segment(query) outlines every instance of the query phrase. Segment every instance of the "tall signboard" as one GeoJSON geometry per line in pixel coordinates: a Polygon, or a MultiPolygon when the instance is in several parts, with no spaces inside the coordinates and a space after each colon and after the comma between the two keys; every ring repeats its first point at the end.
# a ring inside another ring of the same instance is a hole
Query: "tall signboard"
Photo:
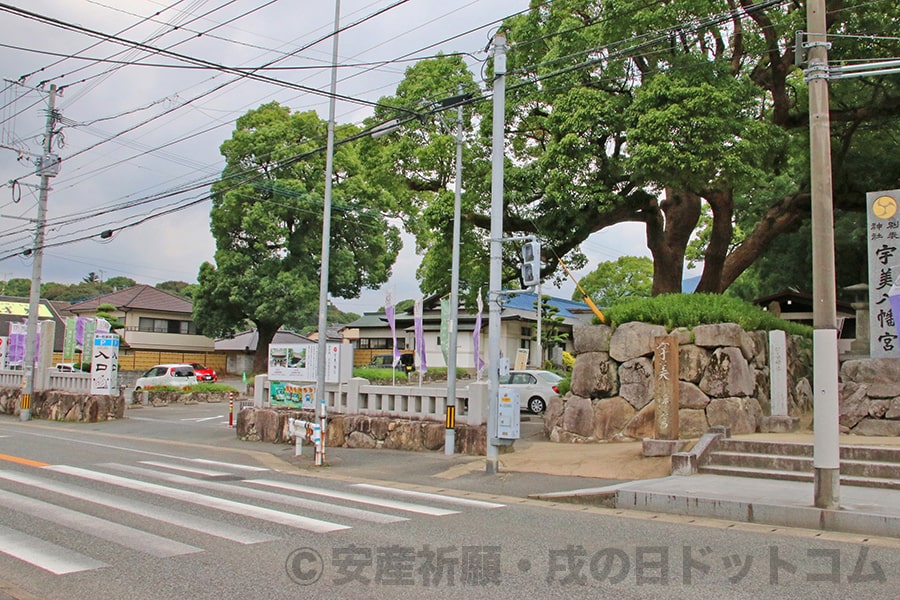
{"type": "Polygon", "coordinates": [[[101,333],[94,333],[93,338],[93,348],[91,356],[91,395],[118,395],[118,382],[117,378],[118,370],[118,361],[120,341],[117,334],[101,333]]]}
{"type": "Polygon", "coordinates": [[[867,193],[867,205],[869,284],[870,355],[874,358],[900,358],[900,343],[898,343],[898,333],[891,305],[891,289],[900,276],[900,215],[897,210],[900,205],[900,189],[891,191],[873,192],[867,193]]]}
{"type": "MultiPolygon", "coordinates": [[[[269,348],[267,372],[270,384],[270,403],[274,406],[283,406],[297,408],[314,408],[315,386],[319,361],[318,344],[271,344],[269,348]]],[[[325,383],[347,383],[352,375],[352,348],[349,344],[337,343],[328,343],[326,347],[325,368],[325,383]]]]}

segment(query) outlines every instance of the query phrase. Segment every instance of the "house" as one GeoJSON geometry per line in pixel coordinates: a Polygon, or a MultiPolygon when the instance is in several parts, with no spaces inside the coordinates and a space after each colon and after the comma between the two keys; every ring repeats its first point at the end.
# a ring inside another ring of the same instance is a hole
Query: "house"
{"type": "MultiPolygon", "coordinates": [[[[533,292],[505,295],[501,311],[501,355],[515,362],[520,350],[527,351],[527,363],[540,364],[536,357],[537,311],[535,304],[538,297],[533,292]]],[[[345,326],[359,331],[359,337],[354,343],[354,360],[356,367],[368,364],[373,355],[393,351],[393,336],[385,312],[366,313],[359,319],[345,326]]],[[[441,322],[440,297],[434,296],[423,301],[422,323],[427,367],[447,367],[441,348],[441,322]]],[[[552,297],[548,303],[557,310],[556,315],[560,321],[557,326],[566,339],[561,345],[564,350],[573,351],[572,327],[591,323],[593,315],[588,304],[552,297]]],[[[477,315],[461,308],[458,313],[457,346],[457,368],[475,371],[474,335],[477,315]]],[[[396,314],[395,323],[397,349],[407,352],[415,349],[415,324],[412,312],[396,314]]],[[[478,340],[481,359],[486,361],[488,350],[488,308],[482,312],[478,340]]],[[[549,348],[543,348],[543,355],[548,355],[549,348]]],[[[417,351],[416,363],[420,365],[420,357],[417,351]]],[[[547,325],[548,315],[544,314],[544,324],[547,325]]]]}
{"type": "MultiPolygon", "coordinates": [[[[258,332],[254,330],[248,330],[229,337],[216,339],[214,347],[217,354],[224,354],[226,358],[226,370],[231,373],[252,373],[254,357],[257,351],[258,339],[258,332]]],[[[311,339],[288,330],[279,330],[273,338],[272,344],[290,344],[313,343],[311,339]]]]}
{"type": "MultiPolygon", "coordinates": [[[[813,326],[813,298],[811,294],[800,292],[794,289],[787,289],[778,293],[755,299],[753,303],[782,319],[813,326]]],[[[856,337],[857,328],[856,319],[856,312],[851,303],[837,300],[836,313],[839,336],[839,349],[841,353],[849,351],[852,342],[856,337]]]]}
{"type": "Polygon", "coordinates": [[[124,322],[125,328],[117,331],[122,339],[121,346],[123,350],[177,353],[200,353],[213,352],[214,340],[197,333],[192,314],[192,303],[188,300],[148,285],[136,285],[123,290],[101,295],[69,306],[67,311],[78,317],[95,317],[100,305],[108,304],[114,306],[115,310],[109,311],[112,316],[124,322]]]}

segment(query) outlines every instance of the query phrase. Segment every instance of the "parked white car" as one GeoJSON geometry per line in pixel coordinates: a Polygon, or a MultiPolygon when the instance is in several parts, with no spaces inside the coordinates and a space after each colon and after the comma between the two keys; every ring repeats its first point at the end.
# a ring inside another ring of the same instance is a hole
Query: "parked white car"
{"type": "Polygon", "coordinates": [[[193,367],[189,364],[164,364],[155,366],[150,369],[137,379],[134,390],[138,391],[157,387],[170,386],[179,388],[183,388],[194,385],[198,383],[193,367]]]}
{"type": "Polygon", "coordinates": [[[504,388],[512,389],[517,391],[523,408],[535,414],[544,413],[551,399],[559,396],[558,384],[563,378],[555,373],[543,370],[515,370],[500,378],[501,393],[504,388]]]}

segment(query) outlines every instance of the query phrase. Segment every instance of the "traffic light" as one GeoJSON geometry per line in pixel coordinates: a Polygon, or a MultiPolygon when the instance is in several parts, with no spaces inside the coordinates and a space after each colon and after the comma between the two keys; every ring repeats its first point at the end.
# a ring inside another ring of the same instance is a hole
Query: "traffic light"
{"type": "Polygon", "coordinates": [[[541,246],[539,241],[528,241],[522,246],[521,253],[522,261],[520,264],[520,273],[523,287],[532,287],[540,284],[541,274],[541,246]]]}

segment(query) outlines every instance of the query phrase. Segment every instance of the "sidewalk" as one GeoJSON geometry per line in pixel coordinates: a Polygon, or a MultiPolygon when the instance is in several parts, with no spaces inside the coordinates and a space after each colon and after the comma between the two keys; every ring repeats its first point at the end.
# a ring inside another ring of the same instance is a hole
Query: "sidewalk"
{"type": "MultiPolygon", "coordinates": [[[[500,473],[486,475],[484,457],[379,450],[369,451],[338,448],[327,450],[331,473],[336,476],[388,480],[458,491],[532,498],[541,500],[595,504],[623,509],[664,513],[876,536],[900,538],[900,491],[842,485],[840,489],[840,509],[825,510],[814,507],[814,486],[810,483],[715,475],[670,476],[670,457],[642,457],[642,443],[563,444],[546,441],[540,433],[516,442],[514,453],[500,455],[500,473]]],[[[841,436],[840,445],[900,446],[900,438],[841,436]]],[[[812,433],[792,434],[754,434],[737,438],[813,443],[812,433]]],[[[311,475],[316,472],[308,455],[292,462],[311,475]]]]}

